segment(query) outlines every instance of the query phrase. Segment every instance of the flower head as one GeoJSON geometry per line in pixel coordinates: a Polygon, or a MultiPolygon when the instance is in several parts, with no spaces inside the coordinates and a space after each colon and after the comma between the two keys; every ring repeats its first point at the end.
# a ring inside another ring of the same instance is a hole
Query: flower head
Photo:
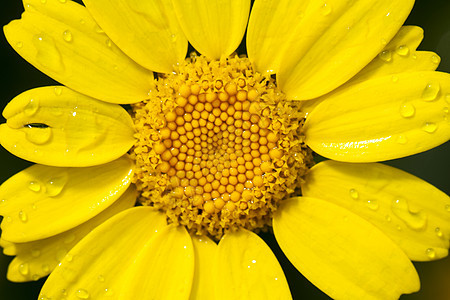
{"type": "Polygon", "coordinates": [[[27,0],[23,16],[3,28],[11,46],[33,65],[64,85],[32,89],[15,97],[2,112],[7,121],[0,126],[0,144],[14,155],[36,163],[0,185],[0,213],[3,217],[1,243],[5,254],[17,256],[9,266],[8,278],[13,281],[36,280],[50,274],[39,299],[158,298],[180,299],[243,298],[290,298],[289,286],[274,254],[255,232],[272,230],[284,254],[307,279],[333,298],[389,299],[419,290],[419,278],[410,260],[427,261],[448,256],[450,229],[450,198],[435,187],[409,174],[377,162],[424,152],[449,140],[450,74],[435,71],[441,59],[434,53],[415,50],[424,36],[420,27],[402,25],[415,1],[255,1],[252,6],[249,0],[223,1],[84,1],[85,7],[69,0],[27,0]],[[246,53],[235,53],[246,31],[246,53]],[[313,164],[313,151],[331,160],[313,164]],[[187,57],[188,40],[195,49],[187,57]]]}

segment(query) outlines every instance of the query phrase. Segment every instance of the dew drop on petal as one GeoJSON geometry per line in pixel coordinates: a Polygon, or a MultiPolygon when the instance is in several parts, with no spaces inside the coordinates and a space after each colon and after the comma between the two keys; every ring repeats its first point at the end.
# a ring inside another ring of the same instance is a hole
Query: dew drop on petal
{"type": "Polygon", "coordinates": [[[441,229],[438,227],[436,227],[435,230],[436,235],[440,238],[443,237],[443,233],[441,229]]]}
{"type": "Polygon", "coordinates": [[[432,122],[426,122],[422,127],[423,130],[428,133],[433,133],[435,132],[437,128],[437,124],[436,124],[432,122]]]}
{"type": "Polygon", "coordinates": [[[83,289],[79,289],[78,291],[77,289],[76,296],[80,299],[88,299],[90,295],[89,294],[87,290],[83,289]]]}
{"type": "Polygon", "coordinates": [[[109,47],[112,47],[112,41],[108,38],[106,41],[106,45],[109,47]]]}
{"type": "Polygon", "coordinates": [[[59,2],[63,4],[67,2],[67,0],[59,0],[59,2]]]}
{"type": "Polygon", "coordinates": [[[408,46],[404,45],[400,45],[402,46],[397,47],[396,52],[398,55],[403,56],[407,56],[409,54],[409,50],[408,46]]]}
{"type": "Polygon", "coordinates": [[[31,252],[31,256],[35,258],[39,257],[41,255],[41,251],[38,249],[32,249],[31,252]]]}
{"type": "Polygon", "coordinates": [[[396,141],[398,144],[405,145],[407,142],[407,138],[403,135],[399,135],[396,139],[396,141]]]}
{"type": "Polygon", "coordinates": [[[43,267],[42,268],[43,272],[47,273],[51,270],[50,269],[49,265],[45,264],[41,266],[43,267]]]}
{"type": "Polygon", "coordinates": [[[389,50],[385,50],[383,51],[378,55],[380,59],[384,61],[384,62],[388,62],[392,60],[392,52],[389,50]]]}
{"type": "Polygon", "coordinates": [[[448,93],[447,95],[446,93],[445,100],[446,102],[450,104],[450,93],[448,93]]]}
{"type": "Polygon", "coordinates": [[[391,222],[392,219],[391,216],[387,215],[385,217],[388,222],[391,222]]]}
{"type": "Polygon", "coordinates": [[[72,256],[69,252],[65,257],[66,261],[68,262],[72,262],[73,260],[73,254],[72,256]]]}
{"type": "Polygon", "coordinates": [[[33,99],[30,99],[26,106],[25,106],[23,111],[26,116],[32,116],[36,113],[39,108],[39,100],[35,99],[31,98],[33,99]]]}
{"type": "Polygon", "coordinates": [[[322,15],[326,16],[330,14],[332,11],[331,5],[326,3],[322,6],[321,11],[322,15]]]}
{"type": "Polygon", "coordinates": [[[24,223],[28,221],[28,217],[26,213],[25,212],[21,210],[18,215],[19,215],[19,219],[23,222],[24,222],[24,223]]]}
{"type": "Polygon", "coordinates": [[[18,268],[19,269],[19,273],[24,276],[27,276],[29,273],[29,264],[27,263],[22,263],[24,264],[20,264],[18,268]]]}
{"type": "Polygon", "coordinates": [[[75,240],[75,234],[71,233],[64,238],[64,243],[68,244],[71,243],[75,240]]]}
{"type": "Polygon", "coordinates": [[[400,109],[400,113],[402,117],[406,118],[410,118],[410,117],[414,116],[415,112],[415,107],[411,104],[408,103],[406,104],[401,105],[400,109]]]}
{"type": "Polygon", "coordinates": [[[30,181],[28,185],[28,188],[33,191],[35,192],[39,192],[41,190],[41,186],[39,182],[35,181],[30,181]]]}
{"type": "Polygon", "coordinates": [[[369,209],[374,210],[378,210],[379,206],[378,201],[375,199],[370,199],[372,200],[368,200],[366,204],[369,209]]]}
{"type": "Polygon", "coordinates": [[[97,278],[99,282],[104,282],[105,280],[105,279],[103,275],[99,275],[97,278]]]}
{"type": "Polygon", "coordinates": [[[55,95],[59,96],[61,95],[63,90],[62,91],[62,87],[58,86],[57,85],[54,89],[54,91],[55,95]]]}
{"type": "Polygon", "coordinates": [[[68,180],[68,175],[65,171],[62,175],[51,179],[47,181],[46,186],[46,194],[51,197],[54,197],[59,195],[65,186],[68,180]]]}
{"type": "Polygon", "coordinates": [[[357,200],[359,198],[359,194],[357,190],[355,189],[350,189],[349,193],[351,198],[355,200],[357,200]]]}
{"type": "Polygon", "coordinates": [[[434,55],[431,56],[431,61],[436,64],[439,64],[440,62],[440,58],[438,56],[434,55]]]}
{"type": "Polygon", "coordinates": [[[32,280],[36,281],[40,279],[39,275],[37,274],[33,274],[32,276],[32,280]]]}
{"type": "Polygon", "coordinates": [[[174,43],[177,41],[177,35],[175,34],[171,34],[170,39],[171,37],[171,42],[174,43]]]}
{"type": "Polygon", "coordinates": [[[445,207],[445,210],[450,213],[450,206],[448,203],[445,207]]]}
{"type": "Polygon", "coordinates": [[[430,259],[434,259],[436,257],[436,253],[434,249],[433,248],[429,248],[426,250],[426,254],[430,259]]]}
{"type": "Polygon", "coordinates": [[[394,75],[391,77],[392,82],[396,83],[397,81],[398,83],[399,77],[395,75],[394,75]]]}
{"type": "Polygon", "coordinates": [[[72,34],[69,30],[65,30],[63,33],[63,37],[64,41],[69,42],[69,43],[73,41],[73,38],[72,34]]]}
{"type": "Polygon", "coordinates": [[[105,295],[106,297],[110,297],[113,296],[114,293],[113,292],[110,288],[107,288],[103,291],[105,291],[105,295]]]}
{"type": "Polygon", "coordinates": [[[437,82],[429,82],[423,91],[422,94],[422,99],[426,101],[432,101],[436,99],[438,94],[440,90],[440,84],[437,82]]]}
{"type": "Polygon", "coordinates": [[[47,2],[47,0],[41,0],[42,5],[43,4],[46,4],[47,2]]]}
{"type": "Polygon", "coordinates": [[[19,48],[19,49],[23,47],[23,42],[19,41],[20,42],[16,42],[16,47],[19,48]]]}
{"type": "Polygon", "coordinates": [[[6,199],[1,199],[0,202],[0,206],[5,204],[7,201],[6,199]]]}
{"type": "Polygon", "coordinates": [[[44,295],[40,295],[38,299],[39,300],[52,300],[44,295]]]}
{"type": "Polygon", "coordinates": [[[42,145],[47,143],[50,139],[52,135],[52,128],[48,127],[42,128],[31,127],[26,131],[26,136],[27,140],[34,144],[38,145],[42,145]]]}
{"type": "Polygon", "coordinates": [[[427,215],[421,211],[417,212],[411,212],[408,204],[407,200],[403,199],[397,199],[392,202],[391,208],[392,212],[408,226],[412,229],[416,230],[420,230],[424,228],[427,222],[427,215]]]}

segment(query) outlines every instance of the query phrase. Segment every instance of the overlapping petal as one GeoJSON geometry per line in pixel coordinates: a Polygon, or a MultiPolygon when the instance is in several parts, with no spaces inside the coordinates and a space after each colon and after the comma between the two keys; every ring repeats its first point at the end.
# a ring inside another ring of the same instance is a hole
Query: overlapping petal
{"type": "Polygon", "coordinates": [[[115,202],[125,191],[131,183],[134,167],[132,161],[125,156],[110,163],[95,167],[77,168],[62,168],[34,165],[18,173],[9,179],[0,186],[0,198],[4,199],[0,207],[0,213],[4,218],[1,225],[2,231],[2,238],[8,241],[18,243],[28,242],[50,237],[76,227],[97,215],[115,202]]]}
{"type": "Polygon", "coordinates": [[[401,294],[414,292],[418,290],[420,286],[419,278],[411,262],[403,251],[391,240],[373,225],[349,211],[327,201],[316,198],[298,197],[289,200],[282,205],[274,216],[274,234],[281,248],[288,258],[301,273],[315,285],[334,299],[397,299],[401,294]]]}
{"type": "MultiPolygon", "coordinates": [[[[48,238],[27,243],[11,244],[9,248],[9,255],[17,255],[9,265],[7,276],[8,280],[15,282],[20,282],[34,280],[47,276],[61,261],[71,248],[72,248],[85,236],[96,227],[114,215],[135,205],[136,197],[136,189],[131,186],[118,200],[99,214],[86,222],[70,230],[48,238]]],[[[70,256],[65,259],[71,260],[70,256]]]]}
{"type": "Polygon", "coordinates": [[[51,86],[29,90],[15,97],[6,107],[3,112],[3,116],[7,119],[7,123],[0,126],[0,142],[4,148],[21,158],[42,164],[56,166],[75,166],[79,167],[97,165],[109,162],[123,155],[130,149],[134,142],[134,128],[132,120],[127,111],[118,105],[99,101],[61,86],[51,86]]]}
{"type": "Polygon", "coordinates": [[[321,155],[338,161],[357,162],[373,162],[403,157],[428,150],[448,141],[450,137],[450,120],[449,116],[450,96],[450,75],[446,73],[425,71],[421,72],[407,72],[399,74],[393,79],[391,75],[379,77],[346,87],[328,95],[326,100],[322,102],[309,114],[304,126],[307,145],[321,155]]]}
{"type": "Polygon", "coordinates": [[[369,221],[377,227],[403,249],[410,259],[424,261],[442,258],[448,255],[450,235],[450,218],[446,207],[450,205],[450,199],[447,195],[431,185],[414,176],[395,168],[380,164],[351,164],[327,161],[314,166],[308,174],[302,188],[303,195],[328,200],[349,210],[369,221]]]}
{"type": "Polygon", "coordinates": [[[290,299],[291,295],[289,289],[285,276],[275,256],[271,250],[262,239],[252,232],[244,229],[241,229],[236,231],[225,234],[219,242],[213,267],[214,286],[217,299],[290,299]]]}
{"type": "Polygon", "coordinates": [[[109,297],[118,297],[123,286],[128,283],[124,279],[124,266],[131,265],[146,243],[158,232],[166,226],[165,215],[149,207],[136,207],[124,211],[111,218],[96,228],[75,246],[49,276],[41,291],[40,297],[44,298],[59,299],[63,297],[77,299],[77,297],[81,299],[98,299],[109,297]]]}
{"type": "Polygon", "coordinates": [[[45,1],[35,0],[27,0],[24,5],[26,10],[20,20],[15,20],[4,27],[5,36],[12,47],[24,58],[44,73],[67,86],[89,96],[109,102],[116,103],[133,103],[146,99],[153,80],[153,74],[137,64],[128,57],[115,45],[111,41],[98,26],[84,7],[72,1],[49,0],[45,1]]]}
{"type": "Polygon", "coordinates": [[[215,263],[215,256],[217,249],[217,244],[213,241],[207,237],[203,236],[199,237],[193,235],[192,240],[195,256],[195,270],[192,285],[190,299],[194,300],[205,300],[214,299],[214,281],[212,277],[212,270],[211,266],[215,263]]]}
{"type": "Polygon", "coordinates": [[[194,48],[202,54],[210,58],[217,59],[228,56],[237,49],[244,35],[250,9],[250,0],[221,1],[199,0],[194,1],[174,0],[173,2],[178,20],[184,33],[194,48]]]}
{"type": "Polygon", "coordinates": [[[84,0],[85,5],[94,18],[115,44],[129,56],[141,65],[152,71],[168,73],[173,71],[173,66],[183,61],[186,55],[188,45],[187,40],[178,24],[171,1],[166,0],[152,1],[143,1],[137,0],[127,1],[123,0],[114,2],[103,0],[84,0]]]}
{"type": "Polygon", "coordinates": [[[280,63],[280,69],[277,77],[280,87],[290,99],[305,100],[312,99],[323,95],[333,90],[344,83],[356,74],[364,67],[381,51],[397,32],[413,7],[414,0],[391,1],[387,0],[378,1],[366,0],[353,1],[341,0],[333,1],[310,1],[304,10],[303,14],[299,14],[296,27],[292,28],[293,33],[291,39],[287,41],[289,49],[283,57],[280,63]]]}

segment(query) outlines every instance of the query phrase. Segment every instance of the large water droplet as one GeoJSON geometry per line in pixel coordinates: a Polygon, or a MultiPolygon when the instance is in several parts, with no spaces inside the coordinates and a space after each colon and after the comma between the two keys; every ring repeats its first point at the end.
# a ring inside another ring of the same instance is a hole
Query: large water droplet
{"type": "Polygon", "coordinates": [[[327,3],[326,3],[322,6],[321,11],[322,15],[326,16],[330,14],[332,11],[331,5],[327,3]]]}
{"type": "Polygon", "coordinates": [[[432,101],[436,99],[438,94],[440,90],[440,84],[437,82],[429,82],[423,91],[422,94],[422,99],[426,101],[432,101]]]}
{"type": "Polygon", "coordinates": [[[39,192],[41,190],[41,186],[39,182],[35,181],[30,181],[28,185],[28,188],[33,191],[35,192],[39,192]]]}
{"type": "Polygon", "coordinates": [[[437,124],[436,124],[432,122],[426,122],[422,127],[423,130],[428,133],[434,133],[437,129],[437,124]]]}
{"type": "Polygon", "coordinates": [[[44,144],[48,142],[52,136],[52,128],[48,127],[43,128],[33,127],[28,127],[28,128],[26,132],[26,136],[27,140],[34,144],[39,145],[40,145],[44,144]]]}
{"type": "Polygon", "coordinates": [[[412,117],[415,113],[415,108],[412,104],[408,103],[401,105],[400,109],[400,113],[402,117],[407,118],[408,118],[412,117]]]}
{"type": "Polygon", "coordinates": [[[402,46],[397,47],[396,52],[398,55],[403,56],[407,56],[409,54],[409,50],[408,46],[404,45],[400,45],[402,46]]]}
{"type": "Polygon", "coordinates": [[[355,200],[357,200],[359,198],[359,194],[357,190],[355,189],[350,189],[349,192],[351,198],[355,200]]]}
{"type": "Polygon", "coordinates": [[[431,259],[435,259],[436,255],[436,253],[434,249],[432,248],[428,248],[426,251],[426,255],[431,259]]]}
{"type": "Polygon", "coordinates": [[[36,113],[39,108],[39,100],[37,99],[30,99],[26,106],[25,106],[23,111],[26,116],[32,116],[36,113]]]}
{"type": "Polygon", "coordinates": [[[407,136],[401,135],[399,135],[396,139],[396,141],[398,144],[405,145],[408,141],[406,137],[407,136]]]}
{"type": "Polygon", "coordinates": [[[63,37],[64,41],[69,42],[69,43],[73,41],[73,37],[72,33],[68,30],[65,30],[63,33],[63,37]]]}
{"type": "Polygon", "coordinates": [[[55,72],[60,73],[64,70],[64,66],[61,55],[52,37],[45,35],[37,35],[33,38],[33,42],[37,50],[36,59],[38,63],[47,68],[55,72]]]}
{"type": "Polygon", "coordinates": [[[55,177],[48,180],[45,186],[46,188],[46,194],[51,197],[54,197],[60,194],[66,184],[68,180],[68,174],[69,173],[65,172],[60,175],[62,176],[55,177]]]}
{"type": "Polygon", "coordinates": [[[28,217],[26,213],[25,212],[21,210],[18,215],[19,215],[19,219],[23,222],[24,222],[24,223],[28,221],[28,217]]]}
{"type": "Polygon", "coordinates": [[[394,214],[403,221],[406,225],[412,229],[416,230],[420,230],[424,228],[426,224],[427,220],[427,215],[421,211],[417,212],[411,212],[408,204],[407,200],[401,199],[397,199],[392,202],[391,209],[394,214]]]}
{"type": "Polygon", "coordinates": [[[22,263],[24,264],[20,264],[18,268],[19,269],[19,273],[23,275],[23,276],[27,276],[29,273],[29,264],[27,263],[22,263]]]}
{"type": "Polygon", "coordinates": [[[375,199],[370,199],[372,200],[368,200],[367,203],[366,202],[368,208],[372,210],[378,210],[379,206],[378,201],[375,199]]]}
{"type": "Polygon", "coordinates": [[[76,296],[81,299],[87,299],[89,298],[89,294],[87,290],[83,289],[79,289],[76,293],[76,296]]]}
{"type": "Polygon", "coordinates": [[[392,60],[392,52],[389,50],[385,50],[383,51],[378,55],[380,59],[384,61],[384,62],[388,62],[392,60]]]}

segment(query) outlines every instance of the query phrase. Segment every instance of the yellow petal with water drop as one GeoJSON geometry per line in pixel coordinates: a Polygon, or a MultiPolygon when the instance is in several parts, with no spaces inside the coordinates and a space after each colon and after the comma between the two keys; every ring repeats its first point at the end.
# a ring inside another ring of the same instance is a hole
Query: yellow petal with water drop
{"type": "Polygon", "coordinates": [[[277,73],[283,53],[287,51],[290,43],[288,41],[292,39],[295,33],[292,29],[300,23],[302,18],[311,1],[283,0],[270,0],[266,1],[255,1],[251,11],[247,32],[246,44],[248,56],[257,71],[263,73],[277,73]]]}
{"type": "Polygon", "coordinates": [[[50,237],[71,229],[89,220],[113,204],[125,191],[131,183],[134,168],[133,163],[130,159],[124,157],[109,163],[97,167],[75,168],[63,168],[40,165],[34,165],[14,175],[0,186],[0,198],[8,200],[5,204],[0,207],[0,215],[4,216],[4,220],[1,225],[2,233],[2,238],[8,241],[18,243],[28,242],[50,237]],[[39,185],[40,189],[36,192],[35,185],[39,185]]]}
{"type": "Polygon", "coordinates": [[[318,198],[298,197],[289,200],[282,204],[275,214],[273,222],[274,233],[278,243],[286,256],[303,275],[317,287],[334,299],[397,299],[402,294],[418,291],[420,287],[419,279],[413,265],[404,252],[391,240],[373,225],[348,210],[327,201],[318,198]]]}
{"type": "Polygon", "coordinates": [[[394,81],[398,80],[398,77],[394,75],[403,72],[428,71],[434,71],[438,67],[440,60],[439,56],[433,52],[415,51],[423,38],[423,31],[420,27],[414,26],[403,26],[397,34],[373,60],[353,78],[345,85],[349,85],[387,75],[393,75],[391,79],[394,81]]]}
{"type": "Polygon", "coordinates": [[[168,73],[175,71],[173,66],[185,60],[188,45],[187,40],[178,24],[171,1],[164,0],[156,1],[141,1],[137,0],[127,1],[124,0],[112,2],[104,0],[85,0],[84,3],[91,14],[101,27],[116,44],[129,56],[141,65],[152,71],[168,73]]]}
{"type": "Polygon", "coordinates": [[[356,74],[376,56],[395,35],[410,12],[414,2],[413,0],[401,0],[397,1],[383,0],[378,1],[368,0],[355,1],[339,0],[332,1],[311,1],[305,10],[304,15],[293,29],[292,39],[287,41],[289,50],[284,53],[280,63],[280,68],[277,78],[280,87],[289,98],[299,100],[309,100],[323,95],[337,88],[356,74]]]}
{"type": "Polygon", "coordinates": [[[212,278],[212,272],[211,267],[214,263],[215,256],[217,249],[216,243],[207,237],[203,236],[192,236],[192,242],[194,247],[195,259],[195,269],[191,292],[189,299],[196,300],[205,300],[214,299],[214,290],[212,287],[214,286],[214,282],[212,278]]]}
{"type": "MultiPolygon", "coordinates": [[[[55,269],[50,275],[42,288],[40,296],[59,300],[62,286],[72,298],[78,299],[74,296],[88,296],[84,299],[100,299],[108,297],[117,298],[125,284],[125,269],[132,264],[147,242],[159,231],[166,227],[166,220],[165,215],[149,207],[140,206],[126,210],[112,217],[92,231],[69,251],[68,255],[73,258],[70,262],[65,259],[55,269]]],[[[151,273],[151,267],[146,270],[151,273]]]]}
{"type": "Polygon", "coordinates": [[[338,161],[357,162],[375,162],[403,157],[428,150],[448,141],[450,137],[450,118],[448,111],[450,104],[450,75],[446,73],[428,71],[428,72],[409,72],[397,74],[398,80],[394,82],[389,75],[362,82],[336,91],[328,95],[308,116],[303,128],[308,146],[321,155],[338,161]]]}
{"type": "Polygon", "coordinates": [[[72,229],[51,237],[44,239],[26,243],[14,243],[16,257],[12,261],[9,266],[7,276],[8,280],[15,282],[20,282],[36,280],[46,276],[64,259],[68,262],[76,262],[72,256],[66,256],[69,250],[75,246],[80,240],[96,227],[104,222],[111,217],[126,209],[133,207],[136,200],[136,189],[131,185],[126,192],[114,203],[109,207],[99,214],[86,222],[72,229]],[[28,272],[23,273],[23,265],[28,265],[28,272]]]}
{"type": "Polygon", "coordinates": [[[4,27],[5,36],[12,47],[25,59],[47,75],[73,89],[95,98],[114,103],[134,103],[147,98],[153,81],[153,74],[136,63],[127,56],[113,43],[109,39],[91,17],[86,8],[72,1],[68,1],[63,4],[58,0],[49,0],[45,3],[39,0],[26,1],[26,10],[20,20],[15,20],[4,27]]]}
{"type": "Polygon", "coordinates": [[[163,229],[145,244],[130,266],[129,265],[123,280],[123,289],[120,295],[120,299],[188,299],[190,294],[192,282],[194,274],[194,252],[191,238],[186,230],[183,226],[178,226],[172,225],[163,229]]]}
{"type": "Polygon", "coordinates": [[[2,112],[8,123],[0,125],[0,142],[3,147],[18,157],[42,164],[56,166],[74,166],[79,167],[97,165],[109,162],[120,157],[130,149],[134,142],[134,126],[131,118],[125,109],[118,105],[96,100],[61,86],[49,86],[26,91],[13,99],[2,112]]]}
{"type": "Polygon", "coordinates": [[[291,299],[291,294],[284,273],[275,256],[265,242],[254,233],[244,229],[233,232],[229,232],[223,236],[218,245],[214,263],[212,266],[215,292],[217,299],[291,299]]]}
{"type": "Polygon", "coordinates": [[[450,235],[450,214],[445,208],[450,202],[450,197],[436,188],[422,180],[401,170],[381,164],[350,164],[331,161],[326,161],[315,165],[308,174],[302,186],[302,192],[304,196],[319,198],[335,203],[351,211],[372,223],[399,245],[411,260],[422,261],[442,258],[448,255],[450,235]],[[434,255],[430,256],[426,251],[430,248],[434,249],[434,255]]]}
{"type": "Polygon", "coordinates": [[[221,1],[199,0],[194,1],[174,0],[173,3],[178,20],[184,33],[194,48],[202,54],[213,59],[219,59],[227,56],[237,49],[244,35],[250,9],[250,0],[221,1]]]}

